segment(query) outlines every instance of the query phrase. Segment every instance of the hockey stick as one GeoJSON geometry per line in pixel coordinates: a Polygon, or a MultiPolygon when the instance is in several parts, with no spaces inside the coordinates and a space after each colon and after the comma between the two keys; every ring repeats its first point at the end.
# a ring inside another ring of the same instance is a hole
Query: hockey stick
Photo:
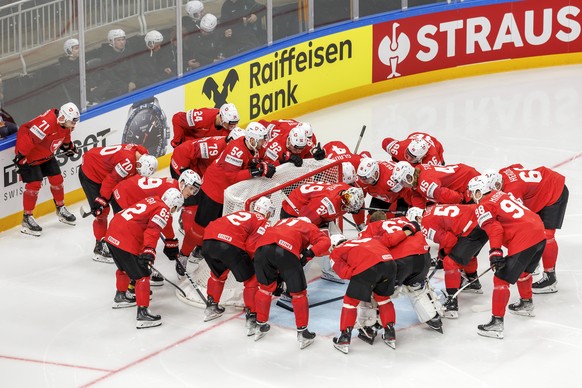
{"type": "Polygon", "coordinates": [[[93,212],[89,211],[88,212],[84,210],[83,206],[81,206],[80,209],[80,214],[82,218],[86,218],[91,215],[93,214],[91,213],[93,212]]]}
{"type": "Polygon", "coordinates": [[[167,282],[177,289],[182,295],[185,298],[187,298],[185,291],[182,289],[177,285],[171,281],[166,278],[161,272],[157,270],[154,266],[150,264],[150,268],[153,270],[154,270],[160,274],[164,279],[167,282]]]}
{"type": "Polygon", "coordinates": [[[291,206],[298,216],[300,212],[298,209],[288,197],[283,191],[282,189],[281,191],[282,196],[283,194],[283,199],[291,206]]]}
{"type": "Polygon", "coordinates": [[[362,229],[354,222],[350,221],[345,215],[341,217],[343,218],[343,220],[352,226],[359,232],[361,232],[362,229]]]}
{"type": "Polygon", "coordinates": [[[430,274],[429,274],[427,279],[429,280],[432,279],[432,278],[435,274],[437,272],[438,268],[437,262],[435,262],[435,264],[434,268],[430,274]]]}
{"type": "MultiPolygon", "coordinates": [[[[312,304],[309,305],[309,308],[316,307],[330,303],[337,301],[338,301],[344,298],[344,296],[340,296],[327,300],[326,300],[312,304]]],[[[278,300],[276,304],[276,305],[285,309],[288,311],[293,312],[293,307],[289,306],[278,300]]]]}
{"type": "Polygon", "coordinates": [[[374,208],[366,207],[362,207],[361,210],[372,211],[376,211],[389,212],[394,214],[395,215],[406,215],[406,211],[401,210],[391,211],[388,209],[374,208]]]}
{"type": "Polygon", "coordinates": [[[366,125],[363,125],[362,129],[360,133],[359,138],[357,142],[356,146],[353,153],[356,154],[358,153],[358,150],[366,129],[366,125]]]}
{"type": "Polygon", "coordinates": [[[181,263],[176,258],[176,263],[185,274],[188,279],[195,290],[198,294],[199,296],[207,307],[209,306],[208,300],[207,299],[201,291],[199,286],[195,283],[191,277],[181,263]]]}
{"type": "Polygon", "coordinates": [[[492,270],[492,267],[489,267],[485,270],[475,278],[466,284],[453,294],[452,299],[456,298],[461,292],[480,278],[487,273],[492,270]]]}

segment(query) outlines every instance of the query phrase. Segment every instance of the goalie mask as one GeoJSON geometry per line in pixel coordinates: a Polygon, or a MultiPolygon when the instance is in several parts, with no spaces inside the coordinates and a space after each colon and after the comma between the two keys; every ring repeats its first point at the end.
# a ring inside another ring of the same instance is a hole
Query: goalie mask
{"type": "Polygon", "coordinates": [[[364,203],[364,197],[363,190],[358,187],[352,187],[346,190],[345,190],[340,194],[342,201],[343,208],[346,212],[355,213],[359,212],[362,207],[363,207],[364,203]]]}
{"type": "Polygon", "coordinates": [[[137,161],[136,166],[136,170],[138,174],[145,177],[149,177],[153,175],[156,171],[158,166],[158,161],[156,157],[148,154],[143,154],[137,161]]]}
{"type": "Polygon", "coordinates": [[[164,192],[161,198],[163,202],[167,205],[171,213],[176,211],[184,204],[184,199],[182,195],[178,189],[174,188],[170,188],[164,192]]]}
{"type": "Polygon", "coordinates": [[[424,139],[420,138],[416,138],[411,141],[406,150],[405,155],[406,160],[410,163],[416,164],[421,163],[422,159],[427,153],[430,147],[428,143],[424,139]]]}
{"type": "Polygon", "coordinates": [[[489,179],[484,175],[481,175],[474,177],[470,180],[468,184],[467,189],[470,195],[475,201],[477,204],[481,200],[483,196],[491,191],[489,184],[489,179]]]}
{"type": "Polygon", "coordinates": [[[267,197],[262,196],[264,197],[261,197],[255,202],[254,207],[254,212],[260,213],[261,214],[267,218],[270,218],[274,213],[275,215],[275,208],[272,204],[272,201],[267,197]]]}

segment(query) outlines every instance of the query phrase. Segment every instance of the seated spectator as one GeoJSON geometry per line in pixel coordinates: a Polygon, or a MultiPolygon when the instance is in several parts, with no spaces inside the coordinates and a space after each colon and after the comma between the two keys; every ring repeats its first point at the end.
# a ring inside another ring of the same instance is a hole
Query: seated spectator
{"type": "Polygon", "coordinates": [[[79,66],[79,40],[72,38],[65,41],[64,46],[65,56],[59,58],[59,71],[61,83],[65,92],[67,99],[79,106],[80,106],[80,89],[79,66]]]}
{"type": "Polygon", "coordinates": [[[176,74],[175,70],[172,66],[172,60],[171,53],[166,49],[162,48],[163,36],[158,30],[152,30],[147,33],[144,38],[147,51],[140,53],[138,60],[139,75],[137,86],[141,88],[160,82],[176,74]]]}
{"type": "Polygon", "coordinates": [[[7,137],[16,133],[18,129],[18,127],[15,122],[11,115],[6,112],[3,108],[0,108],[0,139],[3,139],[7,137]]]}
{"type": "Polygon", "coordinates": [[[188,58],[187,63],[187,70],[193,70],[202,66],[214,63],[225,58],[223,51],[225,45],[224,40],[220,34],[215,33],[217,23],[217,19],[215,15],[208,13],[201,18],[200,23],[200,33],[194,35],[188,40],[188,44],[185,48],[185,57],[188,58]]]}
{"type": "Polygon", "coordinates": [[[251,49],[255,48],[262,44],[266,43],[266,33],[262,25],[262,20],[266,14],[266,7],[253,0],[225,0],[222,6],[221,11],[220,25],[229,44],[228,56],[251,49]]]}

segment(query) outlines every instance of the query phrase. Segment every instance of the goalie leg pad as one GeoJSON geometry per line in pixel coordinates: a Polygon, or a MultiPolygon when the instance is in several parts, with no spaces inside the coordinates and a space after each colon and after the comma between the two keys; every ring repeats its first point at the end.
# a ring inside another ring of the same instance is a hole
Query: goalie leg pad
{"type": "Polygon", "coordinates": [[[423,323],[427,322],[437,315],[442,315],[442,306],[438,299],[437,295],[428,282],[424,282],[424,286],[405,286],[404,289],[408,296],[420,322],[423,323]]]}

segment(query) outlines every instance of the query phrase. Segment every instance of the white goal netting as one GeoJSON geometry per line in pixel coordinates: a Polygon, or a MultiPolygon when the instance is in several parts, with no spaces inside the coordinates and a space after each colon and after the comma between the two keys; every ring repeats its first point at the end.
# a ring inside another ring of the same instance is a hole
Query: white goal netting
{"type": "MultiPolygon", "coordinates": [[[[255,178],[239,182],[227,188],[224,194],[224,204],[223,215],[231,214],[236,211],[252,209],[255,201],[262,196],[269,196],[277,212],[269,220],[272,224],[279,219],[280,210],[284,197],[282,193],[288,196],[292,190],[306,183],[317,182],[337,183],[342,181],[342,174],[341,161],[305,159],[301,167],[296,167],[290,162],[277,167],[276,174],[271,178],[255,178]]],[[[220,304],[225,306],[244,307],[242,296],[243,285],[235,280],[233,276],[229,274],[221,299],[220,304]]],[[[203,259],[193,271],[189,270],[196,264],[189,263],[188,267],[191,278],[200,289],[203,295],[207,295],[206,285],[211,271],[203,259]]],[[[205,305],[188,279],[184,278],[178,285],[186,292],[186,298],[177,291],[176,296],[185,303],[204,309],[205,305]]]]}

